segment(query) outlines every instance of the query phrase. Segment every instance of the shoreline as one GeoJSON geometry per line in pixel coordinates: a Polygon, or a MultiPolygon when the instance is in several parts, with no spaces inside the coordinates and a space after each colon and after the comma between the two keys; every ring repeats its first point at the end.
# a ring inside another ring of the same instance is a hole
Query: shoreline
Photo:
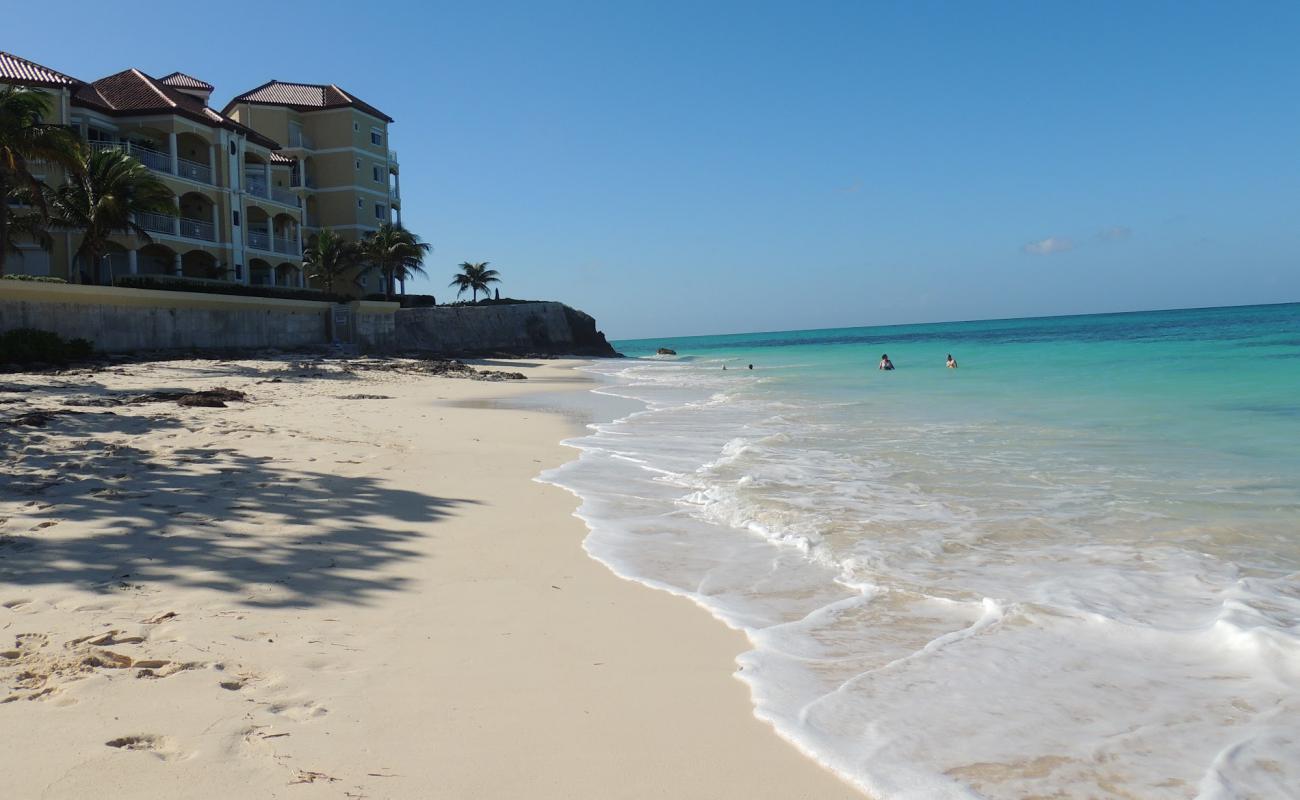
{"type": "MultiPolygon", "coordinates": [[[[460,401],[494,403],[573,387],[572,361],[491,364],[530,375],[530,381],[494,383],[389,373],[321,374],[286,370],[282,361],[130,363],[59,391],[65,395],[221,385],[250,392],[250,402],[225,408],[85,407],[38,430],[7,429],[3,444],[21,444],[11,487],[33,495],[3,497],[9,546],[0,547],[0,644],[20,643],[21,657],[0,660],[6,697],[20,674],[44,674],[43,684],[0,706],[5,725],[32,734],[0,755],[16,796],[59,797],[94,791],[122,797],[177,790],[185,796],[552,797],[862,797],[755,718],[746,686],[732,675],[746,640],[686,602],[620,578],[581,549],[586,533],[572,494],[533,479],[575,455],[559,442],[575,432],[575,421],[546,411],[464,407],[460,401]]],[[[65,376],[7,376],[8,383],[63,384],[65,376]]],[[[8,414],[55,398],[42,391],[4,408],[8,414]]]]}

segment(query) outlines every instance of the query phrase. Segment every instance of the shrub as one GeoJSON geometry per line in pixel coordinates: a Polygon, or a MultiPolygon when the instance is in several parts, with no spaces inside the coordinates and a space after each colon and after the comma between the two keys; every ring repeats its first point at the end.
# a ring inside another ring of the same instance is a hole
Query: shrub
{"type": "Polygon", "coordinates": [[[46,363],[63,364],[70,361],[88,358],[93,354],[93,346],[90,341],[83,339],[66,340],[52,332],[28,328],[12,329],[0,334],[0,363],[28,364],[35,363],[46,363]]]}
{"type": "Polygon", "coordinates": [[[119,276],[114,283],[119,287],[170,291],[180,291],[229,295],[304,300],[341,303],[350,301],[355,298],[335,293],[328,293],[312,289],[262,286],[212,282],[164,276],[146,275],[119,276]]]}
{"type": "Polygon", "coordinates": [[[63,284],[67,281],[61,278],[49,276],[39,276],[20,274],[7,274],[5,275],[0,275],[0,279],[44,283],[52,283],[63,284]]]}
{"type": "MultiPolygon", "coordinates": [[[[409,295],[394,295],[391,302],[399,302],[402,308],[410,308],[429,307],[437,305],[435,296],[427,295],[407,294],[409,295]]],[[[369,301],[389,301],[383,293],[370,293],[365,295],[362,299],[369,301]]]]}
{"type": "Polygon", "coordinates": [[[508,298],[498,298],[494,299],[484,298],[476,302],[463,300],[448,304],[455,307],[472,306],[513,305],[536,303],[545,301],[523,300],[508,298]]]}

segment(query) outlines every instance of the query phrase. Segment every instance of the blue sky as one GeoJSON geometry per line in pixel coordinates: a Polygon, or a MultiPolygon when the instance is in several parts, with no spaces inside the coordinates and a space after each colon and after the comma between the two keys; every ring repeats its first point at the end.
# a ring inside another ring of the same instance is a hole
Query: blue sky
{"type": "Polygon", "coordinates": [[[435,246],[421,290],[442,295],[460,260],[488,260],[503,273],[503,295],[565,301],[591,312],[610,336],[624,338],[1300,300],[1300,47],[1300,3],[1019,2],[1014,3],[440,2],[230,4],[231,14],[199,20],[169,10],[64,0],[56,16],[38,3],[5,8],[0,47],[88,80],[132,65],[157,76],[179,68],[215,84],[217,103],[271,78],[337,83],[398,119],[390,139],[401,160],[404,222],[435,246]]]}

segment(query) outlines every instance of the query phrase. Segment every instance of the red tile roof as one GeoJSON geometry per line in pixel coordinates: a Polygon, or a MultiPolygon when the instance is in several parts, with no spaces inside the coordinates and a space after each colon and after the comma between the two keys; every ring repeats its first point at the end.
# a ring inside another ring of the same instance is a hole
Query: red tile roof
{"type": "Polygon", "coordinates": [[[52,87],[74,87],[81,84],[79,80],[12,54],[0,50],[0,81],[19,84],[52,87]]]}
{"type": "Polygon", "coordinates": [[[163,77],[158,81],[163,84],[181,89],[194,89],[209,92],[215,90],[212,85],[184,73],[177,71],[163,77]]]}
{"type": "Polygon", "coordinates": [[[250,140],[272,149],[279,149],[279,144],[230,118],[208,107],[200,100],[147,75],[136,69],[128,69],[81,87],[73,97],[74,104],[88,106],[115,115],[131,115],[154,112],[178,114],[213,127],[222,127],[242,133],[250,140]]]}
{"type": "Polygon", "coordinates": [[[273,80],[235,97],[226,107],[227,112],[233,105],[241,103],[284,106],[305,111],[348,107],[352,107],[387,122],[393,122],[392,118],[370,105],[352,96],[333,83],[328,85],[284,82],[273,80]]]}

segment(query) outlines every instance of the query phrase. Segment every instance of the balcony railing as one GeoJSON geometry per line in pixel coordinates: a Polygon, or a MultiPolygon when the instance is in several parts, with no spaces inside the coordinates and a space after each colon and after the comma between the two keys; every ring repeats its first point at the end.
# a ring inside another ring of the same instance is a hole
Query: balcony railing
{"type": "Polygon", "coordinates": [[[254,249],[266,251],[272,251],[271,238],[269,234],[263,231],[249,230],[246,236],[247,246],[254,249]]]}
{"type": "Polygon", "coordinates": [[[398,155],[396,150],[388,150],[388,159],[390,163],[397,164],[398,162],[398,155]]]}
{"type": "Polygon", "coordinates": [[[212,175],[212,170],[210,166],[182,158],[178,158],[178,172],[179,176],[200,182],[209,184],[213,184],[212,175]]]}
{"type": "Polygon", "coordinates": [[[136,223],[144,230],[157,233],[176,234],[176,218],[168,215],[145,212],[136,214],[136,223]]]}
{"type": "Polygon", "coordinates": [[[245,174],[245,191],[250,194],[260,197],[265,198],[269,197],[268,185],[259,173],[256,178],[251,174],[245,174]]]}
{"type": "Polygon", "coordinates": [[[270,193],[271,199],[287,205],[300,206],[301,202],[297,194],[291,191],[277,187],[270,187],[270,193]]]}
{"type": "Polygon", "coordinates": [[[314,149],[314,142],[309,136],[299,131],[291,130],[289,134],[289,146],[297,148],[314,149]]]}
{"type": "Polygon", "coordinates": [[[216,241],[216,229],[212,222],[194,219],[180,218],[180,236],[187,238],[208,241],[216,241]]]}
{"type": "Polygon", "coordinates": [[[129,150],[130,154],[150,169],[172,175],[171,158],[169,153],[156,150],[132,143],[129,150]]]}
{"type": "Polygon", "coordinates": [[[275,252],[285,254],[299,255],[296,238],[291,238],[276,236],[273,239],[273,248],[275,252]]]}

